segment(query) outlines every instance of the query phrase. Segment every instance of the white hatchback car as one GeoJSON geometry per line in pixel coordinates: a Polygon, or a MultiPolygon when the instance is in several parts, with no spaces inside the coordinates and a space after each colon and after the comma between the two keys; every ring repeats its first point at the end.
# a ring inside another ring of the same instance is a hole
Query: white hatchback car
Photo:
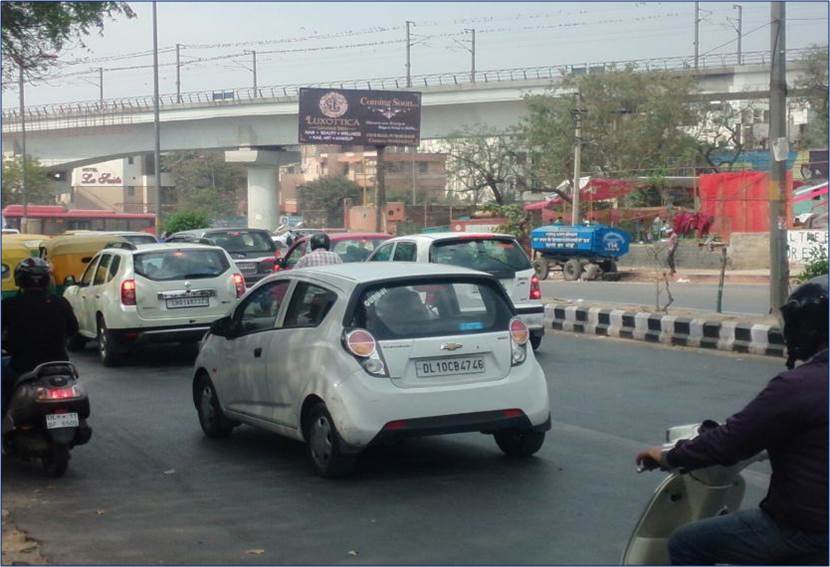
{"type": "Polygon", "coordinates": [[[405,437],[476,431],[493,434],[499,447],[510,456],[530,456],[540,448],[551,422],[546,378],[528,345],[529,330],[518,318],[502,286],[490,275],[452,266],[355,263],[275,273],[253,287],[229,316],[213,323],[195,363],[193,397],[201,426],[207,437],[226,437],[239,422],[260,427],[306,442],[313,467],[321,476],[339,476],[349,472],[358,453],[368,446],[405,437]]]}
{"type": "Polygon", "coordinates": [[[70,341],[70,349],[80,349],[87,340],[97,339],[99,355],[103,364],[109,366],[116,364],[131,350],[148,343],[169,342],[198,343],[213,321],[225,315],[245,292],[245,281],[226,251],[219,247],[196,244],[161,244],[135,245],[121,242],[113,244],[97,253],[89,263],[80,280],[67,286],[63,295],[70,303],[79,321],[79,336],[70,341]]]}
{"type": "Polygon", "coordinates": [[[533,349],[538,350],[544,335],[544,307],[541,302],[541,289],[529,258],[513,236],[505,234],[487,233],[430,233],[396,237],[387,241],[373,252],[367,261],[373,262],[392,261],[443,264],[459,266],[489,273],[499,279],[513,302],[518,316],[530,329],[531,336],[530,341],[533,349]]]}

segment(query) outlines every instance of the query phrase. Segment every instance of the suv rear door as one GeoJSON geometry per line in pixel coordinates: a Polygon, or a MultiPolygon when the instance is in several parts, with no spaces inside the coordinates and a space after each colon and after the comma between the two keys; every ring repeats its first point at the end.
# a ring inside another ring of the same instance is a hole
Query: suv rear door
{"type": "Polygon", "coordinates": [[[212,247],[172,247],[167,249],[138,251],[133,254],[133,264],[136,286],[136,304],[139,317],[145,320],[188,319],[195,317],[216,319],[226,314],[229,308],[236,300],[236,292],[232,277],[232,263],[223,250],[212,247]]]}

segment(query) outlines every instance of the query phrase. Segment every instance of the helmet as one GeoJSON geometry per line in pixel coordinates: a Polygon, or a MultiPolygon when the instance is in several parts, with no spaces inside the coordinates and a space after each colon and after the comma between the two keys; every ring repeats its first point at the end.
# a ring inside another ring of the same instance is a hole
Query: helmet
{"type": "Polygon", "coordinates": [[[312,251],[321,248],[328,250],[330,249],[330,239],[328,235],[321,232],[313,234],[310,238],[310,247],[312,251]]]}
{"type": "Polygon", "coordinates": [[[792,369],[796,360],[806,360],[828,346],[828,275],[812,278],[794,290],[780,310],[783,321],[783,333],[788,352],[787,367],[792,369]]]}
{"type": "Polygon", "coordinates": [[[19,289],[36,288],[47,288],[51,282],[51,270],[49,265],[44,259],[33,257],[29,257],[21,261],[16,267],[14,273],[14,278],[15,284],[19,289]]]}

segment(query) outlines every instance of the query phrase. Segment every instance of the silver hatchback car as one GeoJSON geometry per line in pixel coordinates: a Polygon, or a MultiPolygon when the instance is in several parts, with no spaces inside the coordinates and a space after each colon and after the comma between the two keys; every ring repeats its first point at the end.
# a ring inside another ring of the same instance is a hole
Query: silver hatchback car
{"type": "Polygon", "coordinates": [[[405,437],[476,431],[493,434],[500,449],[510,456],[528,456],[540,450],[550,423],[547,379],[529,347],[530,331],[516,315],[512,302],[498,280],[487,274],[453,266],[408,264],[358,263],[294,270],[269,276],[248,292],[229,316],[214,322],[195,363],[193,398],[203,432],[210,437],[226,437],[239,422],[261,427],[305,442],[316,473],[328,477],[348,474],[358,454],[368,446],[405,437]]]}

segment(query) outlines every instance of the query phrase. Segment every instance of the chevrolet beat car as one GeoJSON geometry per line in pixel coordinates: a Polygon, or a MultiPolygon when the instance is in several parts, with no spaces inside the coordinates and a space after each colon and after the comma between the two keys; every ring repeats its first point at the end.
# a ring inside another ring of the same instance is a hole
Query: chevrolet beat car
{"type": "Polygon", "coordinates": [[[526,458],[540,449],[551,423],[546,378],[528,345],[530,332],[516,314],[511,300],[497,279],[487,274],[453,266],[415,264],[355,263],[286,271],[269,276],[250,290],[228,316],[213,323],[194,366],[193,398],[201,427],[208,437],[225,437],[241,422],[305,441],[314,471],[327,478],[349,473],[359,452],[370,446],[406,437],[467,432],[491,433],[504,454],[526,458]]]}

